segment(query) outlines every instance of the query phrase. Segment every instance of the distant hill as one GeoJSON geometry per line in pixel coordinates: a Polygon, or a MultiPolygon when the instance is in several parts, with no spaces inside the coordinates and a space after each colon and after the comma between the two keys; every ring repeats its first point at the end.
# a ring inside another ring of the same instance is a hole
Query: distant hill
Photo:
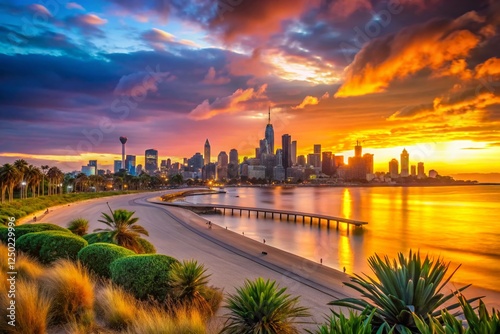
{"type": "Polygon", "coordinates": [[[475,180],[481,183],[500,183],[500,173],[460,173],[458,174],[453,174],[449,175],[451,176],[456,180],[475,180]]]}

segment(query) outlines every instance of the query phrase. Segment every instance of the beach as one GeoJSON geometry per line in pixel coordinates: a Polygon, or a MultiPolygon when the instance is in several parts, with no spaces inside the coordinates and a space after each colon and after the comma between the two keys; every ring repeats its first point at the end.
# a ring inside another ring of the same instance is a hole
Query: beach
{"type": "MultiPolygon", "coordinates": [[[[180,260],[195,259],[206,267],[210,276],[210,284],[223,289],[226,294],[235,292],[235,288],[243,285],[246,279],[261,278],[275,280],[282,287],[287,287],[287,292],[293,296],[300,296],[300,304],[309,308],[312,316],[309,320],[315,323],[323,323],[325,316],[330,315],[330,307],[327,303],[337,298],[357,297],[353,290],[347,287],[342,283],[349,280],[349,276],[344,273],[323,265],[274,248],[272,244],[256,241],[213,223],[210,229],[206,219],[184,209],[169,207],[160,204],[160,195],[171,191],[143,194],[134,194],[97,199],[54,208],[37,222],[50,223],[65,226],[73,219],[81,217],[90,220],[90,231],[104,225],[98,221],[102,212],[109,212],[108,203],[112,209],[125,209],[135,211],[141,225],[147,229],[150,235],[148,240],[154,244],[158,253],[172,256],[180,260]]],[[[473,288],[469,288],[465,293],[466,296],[486,295],[485,302],[489,307],[500,307],[500,293],[473,288]]],[[[221,309],[218,314],[224,314],[225,310],[221,309]]],[[[317,325],[311,325],[306,328],[315,328],[317,325]]]]}

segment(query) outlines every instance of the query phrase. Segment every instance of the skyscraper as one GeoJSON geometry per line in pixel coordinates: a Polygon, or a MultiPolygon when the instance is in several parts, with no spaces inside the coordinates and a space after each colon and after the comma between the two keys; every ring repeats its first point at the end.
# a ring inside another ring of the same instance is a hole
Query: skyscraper
{"type": "Polygon", "coordinates": [[[259,143],[259,156],[256,156],[256,158],[261,158],[261,155],[266,154],[273,153],[268,151],[269,148],[267,139],[261,139],[259,143]]]}
{"type": "Polygon", "coordinates": [[[285,173],[288,178],[287,169],[289,166],[290,168],[292,164],[291,161],[291,136],[285,133],[282,137],[282,147],[283,155],[282,160],[283,168],[285,169],[285,173]]]}
{"type": "Polygon", "coordinates": [[[408,177],[409,175],[409,155],[405,148],[400,156],[401,158],[401,177],[408,177]]]}
{"type": "Polygon", "coordinates": [[[297,163],[297,141],[292,141],[291,152],[291,159],[292,165],[296,165],[297,163]]]}
{"type": "Polygon", "coordinates": [[[363,160],[365,164],[366,174],[373,174],[374,166],[374,155],[372,154],[367,153],[363,155],[363,160]]]}
{"type": "Polygon", "coordinates": [[[397,178],[399,175],[399,164],[397,160],[396,159],[392,159],[389,163],[389,173],[391,178],[397,178]]]}
{"type": "Polygon", "coordinates": [[[332,176],[334,173],[334,157],[332,153],[333,152],[322,152],[322,172],[327,175],[332,176]]]}
{"type": "Polygon", "coordinates": [[[270,114],[271,110],[269,106],[268,120],[268,124],[266,125],[265,134],[265,138],[267,141],[268,148],[268,152],[267,153],[273,154],[274,152],[274,131],[273,127],[271,123],[270,114]]]}
{"type": "Polygon", "coordinates": [[[226,152],[225,151],[221,151],[218,156],[217,171],[217,178],[220,180],[227,179],[228,175],[228,156],[226,152]]]}
{"type": "Polygon", "coordinates": [[[158,151],[154,149],[149,149],[145,151],[145,167],[146,173],[150,174],[154,174],[158,169],[158,151]]]}
{"type": "Polygon", "coordinates": [[[114,173],[118,173],[122,167],[122,161],[120,160],[114,160],[114,173]]]}
{"type": "Polygon", "coordinates": [[[231,149],[229,155],[229,163],[236,164],[237,166],[238,162],[238,151],[235,149],[231,149]]]}
{"type": "Polygon", "coordinates": [[[90,175],[97,175],[97,160],[89,160],[89,162],[87,166],[92,167],[94,167],[94,173],[90,175]]]}
{"type": "Polygon", "coordinates": [[[425,171],[424,164],[423,162],[419,162],[417,165],[417,176],[419,179],[427,177],[426,176],[425,171]]]}
{"type": "Polygon", "coordinates": [[[356,142],[355,151],[355,157],[357,158],[361,158],[362,156],[362,147],[360,142],[358,141],[356,142]]]}
{"type": "Polygon", "coordinates": [[[204,165],[208,165],[210,162],[211,157],[210,154],[210,144],[208,140],[207,138],[204,147],[204,165]]]}
{"type": "Polygon", "coordinates": [[[136,174],[136,156],[134,155],[126,155],[125,164],[125,170],[131,175],[135,176],[136,174]]]}

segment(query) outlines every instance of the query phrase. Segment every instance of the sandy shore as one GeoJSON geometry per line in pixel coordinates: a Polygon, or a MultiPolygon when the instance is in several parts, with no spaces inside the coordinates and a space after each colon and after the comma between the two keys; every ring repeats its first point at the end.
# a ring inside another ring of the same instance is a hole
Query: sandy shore
{"type": "MultiPolygon", "coordinates": [[[[294,296],[299,295],[301,305],[309,308],[312,314],[310,321],[322,324],[326,315],[330,315],[330,308],[326,303],[337,298],[356,297],[355,291],[342,284],[349,280],[349,276],[336,270],[278,249],[271,245],[256,241],[214,224],[209,229],[206,219],[186,210],[159,204],[159,194],[135,194],[112,197],[77,203],[52,209],[50,213],[38,222],[51,222],[65,227],[71,219],[82,217],[90,220],[90,230],[103,226],[97,222],[101,213],[109,210],[106,205],[107,201],[113,209],[122,208],[134,211],[140,219],[139,223],[150,232],[149,240],[156,246],[158,253],[170,255],[180,260],[187,259],[195,259],[204,264],[211,275],[210,284],[224,289],[225,293],[234,293],[236,287],[242,286],[245,280],[259,277],[275,280],[280,286],[288,288],[287,292],[294,296]]],[[[500,308],[500,293],[472,287],[465,291],[466,296],[487,295],[484,300],[488,307],[500,308]]],[[[313,329],[317,325],[308,325],[307,328],[313,329]]],[[[226,313],[223,308],[219,313],[226,313]]]]}

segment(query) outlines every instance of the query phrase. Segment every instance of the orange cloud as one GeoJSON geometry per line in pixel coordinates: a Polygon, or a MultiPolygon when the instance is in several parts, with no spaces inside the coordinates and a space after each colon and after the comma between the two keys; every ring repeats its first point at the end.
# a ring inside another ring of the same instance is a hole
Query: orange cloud
{"type": "Polygon", "coordinates": [[[217,98],[214,102],[210,103],[209,100],[205,100],[189,113],[188,117],[195,120],[206,120],[221,114],[235,113],[244,110],[249,110],[254,107],[263,108],[263,100],[267,105],[267,98],[265,94],[267,88],[267,84],[261,86],[257,91],[252,88],[249,88],[245,90],[241,89],[236,90],[232,95],[221,98],[217,98]]]}
{"type": "Polygon", "coordinates": [[[329,93],[327,92],[325,92],[323,96],[319,99],[317,97],[311,96],[306,96],[302,102],[298,105],[294,107],[291,108],[295,110],[300,109],[304,109],[306,106],[311,105],[315,105],[319,104],[320,100],[326,99],[329,98],[329,93]]]}
{"type": "Polygon", "coordinates": [[[483,63],[476,66],[475,71],[475,77],[478,78],[482,78],[486,76],[489,76],[494,75],[492,76],[500,75],[500,59],[495,57],[489,59],[483,63]]]}
{"type": "Polygon", "coordinates": [[[462,27],[469,23],[475,23],[484,21],[475,14],[469,13],[452,21],[440,21],[434,20],[422,25],[411,27],[403,30],[397,34],[373,40],[366,45],[356,56],[352,64],[347,67],[343,84],[335,95],[337,97],[357,96],[385,91],[392,81],[404,78],[427,68],[439,73],[454,73],[465,68],[466,64],[464,60],[469,54],[481,41],[481,37],[462,27]]]}
{"type": "Polygon", "coordinates": [[[52,15],[48,9],[44,6],[39,4],[33,4],[28,7],[35,12],[49,16],[53,16],[52,15]]]}
{"type": "Polygon", "coordinates": [[[330,14],[331,12],[334,16],[341,17],[347,17],[357,11],[362,9],[366,9],[371,10],[372,8],[371,2],[368,0],[339,0],[332,2],[329,8],[330,14]]]}

